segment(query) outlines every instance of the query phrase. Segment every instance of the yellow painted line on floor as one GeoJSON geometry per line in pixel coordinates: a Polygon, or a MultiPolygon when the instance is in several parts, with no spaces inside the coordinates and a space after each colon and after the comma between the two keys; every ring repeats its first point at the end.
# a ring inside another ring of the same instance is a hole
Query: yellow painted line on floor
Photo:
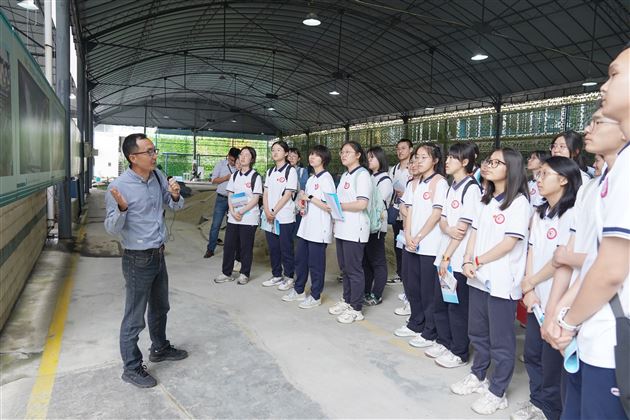
{"type": "MultiPolygon", "coordinates": [[[[63,287],[57,301],[51,324],[49,328],[40,366],[38,372],[35,383],[32,389],[25,416],[28,419],[42,419],[46,418],[52,392],[55,381],[62,341],[68,309],[72,294],[74,283],[74,276],[79,256],[79,252],[75,250],[71,256],[67,274],[64,280],[63,287]]],[[[85,232],[85,224],[83,224],[78,232],[77,245],[82,242],[85,232]]]]}

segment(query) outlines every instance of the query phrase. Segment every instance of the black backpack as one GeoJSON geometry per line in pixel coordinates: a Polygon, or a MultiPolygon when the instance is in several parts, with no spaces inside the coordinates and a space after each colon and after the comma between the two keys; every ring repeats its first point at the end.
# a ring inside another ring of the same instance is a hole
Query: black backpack
{"type": "MultiPolygon", "coordinates": [[[[474,178],[470,177],[469,176],[470,179],[468,183],[464,186],[464,189],[462,193],[461,203],[463,206],[466,193],[469,188],[474,185],[474,186],[478,187],[481,192],[482,192],[482,188],[479,184],[474,178]]],[[[447,197],[452,187],[450,185],[446,195],[447,197]]]]}
{"type": "MultiPolygon", "coordinates": [[[[252,176],[252,180],[251,189],[253,193],[256,183],[256,182],[259,177],[259,176],[258,172],[254,170],[254,172],[252,176]]],[[[263,206],[263,202],[262,193],[259,198],[259,201],[258,206],[261,207],[263,206]]],[[[232,181],[235,182],[239,171],[235,171],[232,177],[232,181]]]]}

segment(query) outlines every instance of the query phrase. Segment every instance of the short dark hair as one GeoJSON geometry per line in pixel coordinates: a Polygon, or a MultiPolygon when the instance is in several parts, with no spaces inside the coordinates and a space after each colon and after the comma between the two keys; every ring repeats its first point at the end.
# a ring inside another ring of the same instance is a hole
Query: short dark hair
{"type": "Polygon", "coordinates": [[[383,149],[379,146],[374,146],[367,150],[368,158],[370,154],[374,156],[377,160],[379,164],[379,172],[387,172],[389,168],[386,155],[383,149]]]}
{"type": "Polygon", "coordinates": [[[464,169],[465,169],[466,173],[472,173],[474,169],[475,163],[475,150],[472,143],[466,142],[462,142],[460,143],[456,143],[451,145],[448,152],[448,156],[450,156],[455,159],[463,163],[464,159],[468,159],[468,162],[464,169]]]}
{"type": "Polygon", "coordinates": [[[239,157],[241,150],[235,147],[231,147],[228,153],[228,156],[234,157],[236,159],[239,157]]]}
{"type": "Polygon", "coordinates": [[[245,150],[249,151],[252,157],[251,164],[250,162],[250,167],[251,169],[254,165],[256,161],[256,155],[257,157],[256,150],[252,147],[248,146],[244,146],[239,152],[239,156],[241,152],[245,150]]]}
{"type": "Polygon", "coordinates": [[[542,162],[551,157],[550,153],[548,151],[540,150],[535,150],[530,153],[530,156],[534,155],[537,158],[542,162]]]}
{"type": "MultiPolygon", "coordinates": [[[[505,190],[505,198],[499,208],[503,210],[507,209],[520,193],[529,200],[529,192],[527,186],[527,180],[525,167],[522,156],[519,152],[511,148],[499,148],[494,151],[502,151],[506,167],[506,174],[507,176],[505,190]]],[[[495,186],[492,181],[486,180],[485,190],[481,200],[485,204],[489,204],[493,197],[495,190],[495,186]]]]}
{"type": "Polygon", "coordinates": [[[397,145],[401,143],[407,143],[411,150],[412,148],[413,150],[413,145],[412,141],[406,138],[401,138],[397,143],[397,145]]]}
{"type": "Polygon", "coordinates": [[[322,159],[322,163],[324,168],[327,168],[331,160],[331,155],[330,151],[326,146],[319,144],[314,146],[310,149],[309,154],[314,154],[318,156],[322,159]]]}
{"type": "Polygon", "coordinates": [[[124,140],[122,146],[122,151],[126,159],[131,166],[131,162],[129,156],[133,153],[137,152],[138,148],[137,142],[138,140],[149,139],[146,135],[142,133],[135,133],[127,136],[124,140]]]}
{"type": "Polygon", "coordinates": [[[300,158],[301,160],[301,155],[300,150],[294,147],[290,147],[289,149],[289,153],[293,153],[297,154],[299,160],[300,158]]]}

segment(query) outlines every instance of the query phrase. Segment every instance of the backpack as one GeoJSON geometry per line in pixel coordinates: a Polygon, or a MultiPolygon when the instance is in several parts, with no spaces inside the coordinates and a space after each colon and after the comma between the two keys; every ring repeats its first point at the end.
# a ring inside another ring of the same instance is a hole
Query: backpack
{"type": "MultiPolygon", "coordinates": [[[[382,197],[378,188],[378,184],[386,178],[384,177],[377,182],[375,181],[374,177],[370,175],[372,183],[372,191],[371,196],[369,199],[368,206],[364,211],[369,220],[370,232],[371,234],[380,232],[382,227],[383,217],[383,213],[386,209],[386,204],[382,197]]],[[[356,193],[356,180],[354,188],[356,193]]]]}
{"type": "MultiPolygon", "coordinates": [[[[284,178],[288,181],[290,171],[292,167],[289,163],[286,168],[285,171],[284,178]]],[[[268,169],[267,174],[267,178],[269,177],[274,169],[274,167],[268,169]]],[[[292,200],[295,200],[297,196],[297,190],[296,192],[292,194],[292,200]]],[[[298,191],[300,188],[300,184],[299,175],[298,178],[298,191]]],[[[296,176],[297,174],[297,168],[296,170],[296,176]]],[[[283,193],[284,195],[284,190],[283,193]]]]}
{"type": "MultiPolygon", "coordinates": [[[[256,180],[257,180],[259,176],[258,172],[254,170],[254,172],[252,175],[251,184],[251,188],[253,194],[253,192],[256,184],[256,180]]],[[[263,205],[263,201],[262,194],[260,194],[259,199],[258,206],[260,209],[263,205]]],[[[234,183],[239,172],[239,171],[235,171],[232,176],[232,180],[234,183]]]]}
{"type": "MultiPolygon", "coordinates": [[[[461,198],[461,203],[463,206],[466,193],[469,187],[473,186],[473,185],[477,187],[482,191],[482,187],[481,186],[476,180],[476,179],[471,177],[471,181],[468,182],[464,187],[461,198]]],[[[452,187],[450,185],[446,195],[448,198],[448,195],[452,187]]]]}

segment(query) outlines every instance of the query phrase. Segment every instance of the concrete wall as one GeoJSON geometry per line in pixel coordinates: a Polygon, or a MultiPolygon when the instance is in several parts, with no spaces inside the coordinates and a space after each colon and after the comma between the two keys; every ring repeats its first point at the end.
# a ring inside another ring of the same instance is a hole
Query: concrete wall
{"type": "Polygon", "coordinates": [[[21,200],[9,204],[0,208],[0,330],[1,330],[9,316],[13,307],[23,288],[26,281],[40,254],[45,243],[47,233],[46,228],[46,191],[41,191],[21,200]]]}

